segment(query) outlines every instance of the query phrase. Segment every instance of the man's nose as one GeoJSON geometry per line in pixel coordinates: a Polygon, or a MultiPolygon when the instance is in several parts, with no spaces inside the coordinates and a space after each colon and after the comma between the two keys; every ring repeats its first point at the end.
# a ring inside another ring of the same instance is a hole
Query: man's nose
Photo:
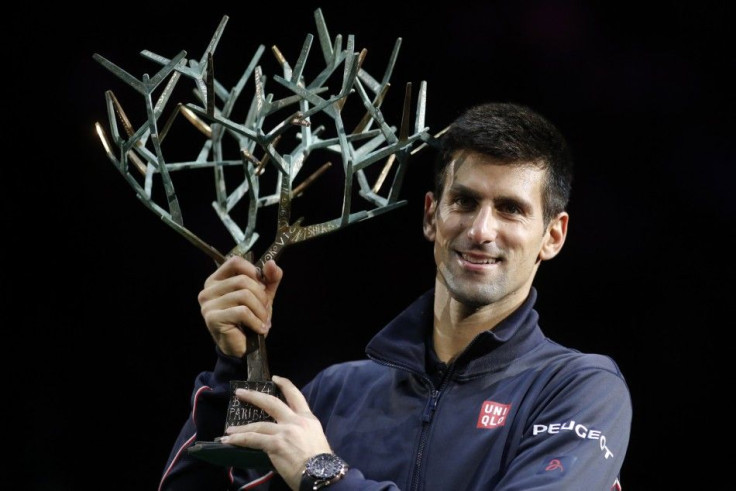
{"type": "Polygon", "coordinates": [[[486,243],[491,242],[495,239],[497,231],[496,228],[497,222],[492,207],[480,207],[474,217],[470,227],[467,233],[469,238],[476,243],[486,243]]]}

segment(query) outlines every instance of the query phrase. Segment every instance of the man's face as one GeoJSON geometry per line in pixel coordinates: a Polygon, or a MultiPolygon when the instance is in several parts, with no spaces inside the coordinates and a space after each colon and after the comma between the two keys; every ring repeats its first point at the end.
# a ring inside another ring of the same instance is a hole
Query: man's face
{"type": "Polygon", "coordinates": [[[566,234],[567,214],[563,213],[553,219],[546,228],[543,219],[542,192],[546,172],[534,165],[502,165],[491,157],[472,152],[458,152],[448,167],[443,191],[439,201],[429,192],[425,200],[424,232],[426,237],[433,241],[438,283],[446,288],[450,297],[468,307],[475,308],[503,301],[518,304],[526,298],[540,261],[551,258],[559,252],[566,234]]]}

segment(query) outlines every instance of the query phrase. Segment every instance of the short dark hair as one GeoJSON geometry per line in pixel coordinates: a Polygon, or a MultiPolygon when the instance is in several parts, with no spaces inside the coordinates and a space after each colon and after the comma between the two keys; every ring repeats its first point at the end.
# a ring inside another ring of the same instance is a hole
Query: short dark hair
{"type": "Polygon", "coordinates": [[[503,163],[513,165],[534,163],[547,171],[547,178],[542,195],[544,219],[546,223],[553,217],[566,209],[569,200],[573,175],[573,161],[567,142],[557,127],[544,117],[526,106],[513,103],[490,102],[477,105],[466,110],[452,123],[441,137],[440,144],[440,151],[435,169],[435,197],[440,200],[446,176],[447,165],[451,162],[454,154],[459,150],[469,150],[494,157],[503,163]]]}

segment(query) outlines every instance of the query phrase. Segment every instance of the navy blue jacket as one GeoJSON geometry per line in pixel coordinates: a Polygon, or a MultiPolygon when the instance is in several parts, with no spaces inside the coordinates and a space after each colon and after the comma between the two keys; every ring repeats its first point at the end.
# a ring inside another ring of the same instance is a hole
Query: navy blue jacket
{"type": "MultiPolygon", "coordinates": [[[[632,408],[628,386],[614,361],[607,356],[581,353],[553,342],[542,334],[535,309],[536,292],[534,288],[521,307],[492,330],[479,334],[456,360],[448,366],[438,362],[429,346],[433,317],[433,290],[429,290],[379,332],[365,348],[369,359],[338,364],[326,368],[302,389],[315,415],[320,419],[332,449],[351,465],[348,475],[330,487],[330,491],[360,490],[532,490],[620,490],[619,475],[629,441],[632,408]]],[[[183,428],[168,460],[160,490],[269,489],[283,484],[277,475],[215,466],[188,457],[184,449],[195,440],[211,440],[222,434],[230,380],[245,378],[240,360],[220,354],[214,372],[203,372],[197,377],[192,403],[194,412],[183,428]]]]}

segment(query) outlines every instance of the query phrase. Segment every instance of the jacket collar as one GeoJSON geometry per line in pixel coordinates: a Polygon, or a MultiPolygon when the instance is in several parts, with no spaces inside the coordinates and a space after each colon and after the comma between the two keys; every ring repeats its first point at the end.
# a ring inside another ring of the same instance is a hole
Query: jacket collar
{"type": "MultiPolygon", "coordinates": [[[[454,363],[456,375],[470,376],[498,369],[510,363],[535,347],[545,338],[538,325],[538,313],[533,309],[537,296],[536,288],[532,287],[527,298],[519,307],[493,329],[480,333],[457,358],[454,363]]],[[[427,340],[433,325],[433,310],[434,288],[424,293],[389,323],[371,339],[366,348],[366,355],[379,362],[420,373],[425,373],[425,356],[427,348],[427,340]]]]}

